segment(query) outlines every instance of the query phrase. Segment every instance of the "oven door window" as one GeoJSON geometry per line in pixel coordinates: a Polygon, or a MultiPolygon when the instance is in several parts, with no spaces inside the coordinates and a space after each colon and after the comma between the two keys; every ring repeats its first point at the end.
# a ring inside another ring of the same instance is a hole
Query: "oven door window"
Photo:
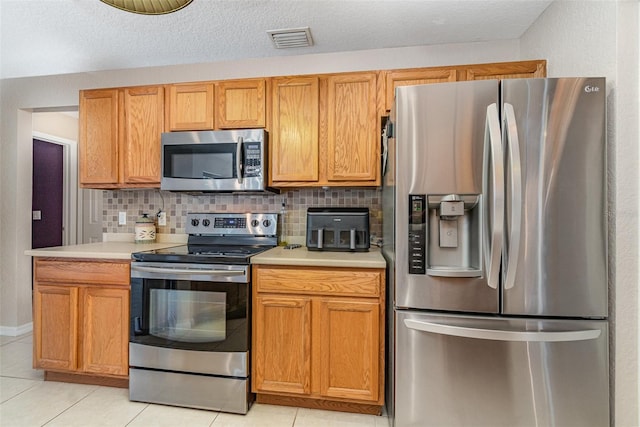
{"type": "Polygon", "coordinates": [[[233,352],[248,351],[249,345],[250,283],[230,283],[189,280],[175,280],[140,278],[131,279],[131,310],[130,341],[146,345],[200,351],[222,351],[233,352]]]}
{"type": "Polygon", "coordinates": [[[157,337],[180,342],[190,343],[215,342],[224,341],[226,337],[226,294],[221,292],[205,292],[180,290],[152,289],[150,293],[149,322],[149,334],[157,337]]]}
{"type": "Polygon", "coordinates": [[[169,145],[164,145],[164,176],[168,178],[199,179],[232,179],[237,178],[237,171],[235,170],[237,143],[218,143],[216,144],[203,144],[169,145]]]}

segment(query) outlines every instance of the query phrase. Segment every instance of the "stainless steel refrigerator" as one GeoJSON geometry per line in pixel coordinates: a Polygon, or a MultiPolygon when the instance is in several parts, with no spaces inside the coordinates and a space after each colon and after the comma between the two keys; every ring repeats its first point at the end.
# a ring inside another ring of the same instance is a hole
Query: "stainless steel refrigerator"
{"type": "Polygon", "coordinates": [[[383,133],[383,253],[388,262],[389,324],[387,402],[390,418],[397,427],[420,426],[603,426],[609,424],[607,253],[605,82],[603,78],[491,80],[398,87],[389,121],[383,133]]]}

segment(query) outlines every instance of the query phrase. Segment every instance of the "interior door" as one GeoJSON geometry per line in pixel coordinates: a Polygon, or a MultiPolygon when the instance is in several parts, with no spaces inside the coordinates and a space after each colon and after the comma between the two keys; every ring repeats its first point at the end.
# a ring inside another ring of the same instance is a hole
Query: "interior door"
{"type": "Polygon", "coordinates": [[[32,249],[47,247],[61,246],[63,242],[63,145],[56,144],[34,139],[33,144],[33,172],[32,195],[32,249]]]}

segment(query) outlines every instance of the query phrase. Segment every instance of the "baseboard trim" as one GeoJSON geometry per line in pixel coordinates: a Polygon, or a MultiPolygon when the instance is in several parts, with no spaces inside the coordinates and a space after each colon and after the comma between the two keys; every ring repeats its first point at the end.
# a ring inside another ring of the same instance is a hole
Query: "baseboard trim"
{"type": "Polygon", "coordinates": [[[29,322],[29,323],[15,327],[4,326],[0,326],[0,335],[7,336],[13,336],[13,337],[22,335],[33,331],[33,322],[29,322]]]}

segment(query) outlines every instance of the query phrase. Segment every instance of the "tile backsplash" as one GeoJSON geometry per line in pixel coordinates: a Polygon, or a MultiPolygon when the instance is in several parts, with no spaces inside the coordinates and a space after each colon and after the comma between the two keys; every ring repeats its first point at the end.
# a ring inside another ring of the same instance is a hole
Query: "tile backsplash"
{"type": "Polygon", "coordinates": [[[281,217],[279,235],[289,237],[304,237],[306,233],[306,211],[308,207],[368,207],[370,211],[370,235],[381,236],[381,192],[380,188],[326,189],[314,189],[285,190],[280,194],[260,194],[256,195],[222,194],[192,195],[185,193],[177,193],[155,190],[120,190],[103,192],[103,233],[133,233],[136,219],[143,213],[148,213],[151,218],[161,210],[167,213],[167,226],[157,226],[157,233],[174,234],[185,234],[185,215],[189,212],[235,212],[284,213],[281,217]],[[118,225],[118,212],[127,212],[127,225],[118,225]]]}

